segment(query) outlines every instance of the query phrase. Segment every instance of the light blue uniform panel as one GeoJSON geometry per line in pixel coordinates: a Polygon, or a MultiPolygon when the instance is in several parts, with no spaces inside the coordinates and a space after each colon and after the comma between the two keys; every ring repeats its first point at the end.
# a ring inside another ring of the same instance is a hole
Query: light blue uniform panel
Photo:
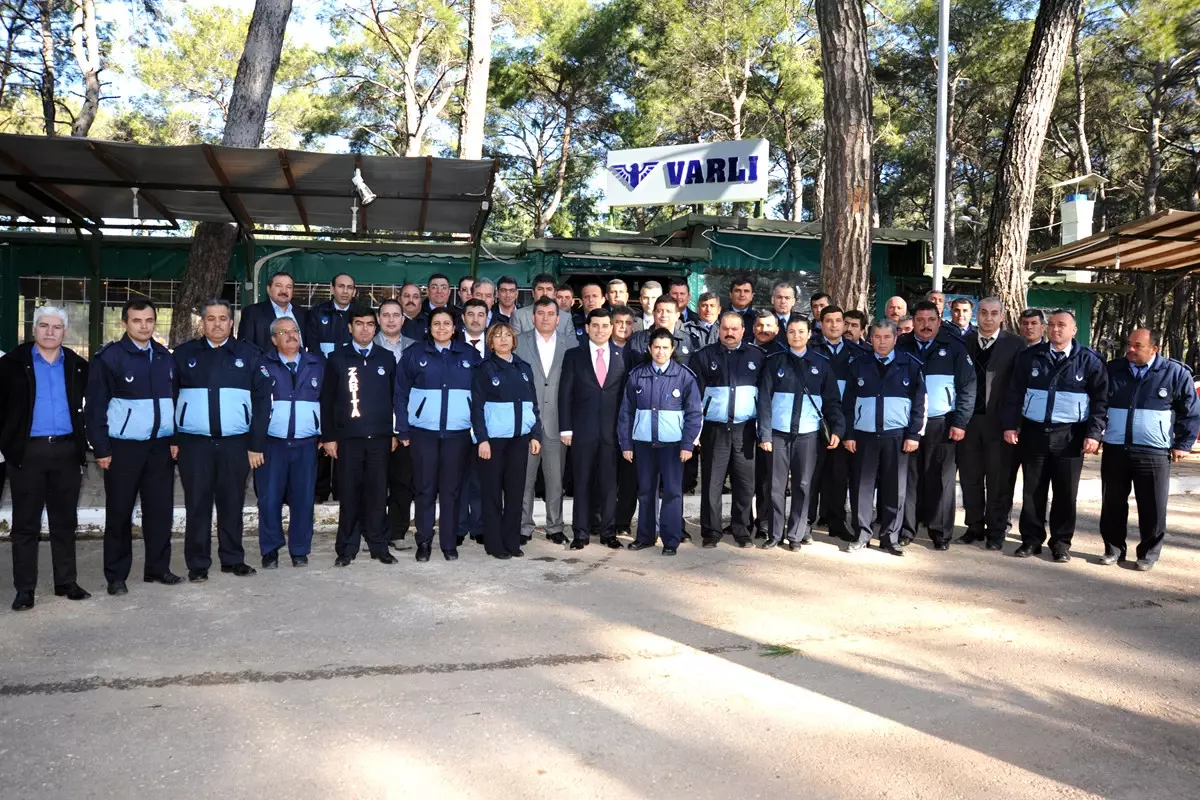
{"type": "Polygon", "coordinates": [[[838,389],[839,393],[839,399],[844,398],[844,392],[846,385],[846,380],[837,380],[838,389]]]}
{"type": "Polygon", "coordinates": [[[1023,404],[1022,413],[1023,417],[1036,422],[1043,422],[1045,418],[1046,407],[1048,396],[1048,391],[1041,389],[1028,388],[1026,392],[1023,404]]]}
{"type": "Polygon", "coordinates": [[[757,417],[757,409],[758,389],[754,386],[739,386],[734,388],[734,423],[742,423],[757,417]]]}
{"type": "Polygon", "coordinates": [[[410,392],[408,406],[409,425],[425,430],[439,431],[441,418],[441,390],[435,389],[423,389],[413,388],[410,392]]]}
{"type": "Polygon", "coordinates": [[[876,433],[876,409],[878,397],[861,397],[856,399],[855,416],[853,426],[854,430],[863,432],[876,433]]]}
{"type": "Polygon", "coordinates": [[[807,396],[801,395],[801,413],[796,433],[801,434],[811,433],[819,430],[821,417],[820,412],[823,406],[823,397],[811,395],[807,396]]]}
{"type": "Polygon", "coordinates": [[[795,399],[795,394],[788,392],[776,392],[772,397],[772,415],[771,424],[772,430],[790,432],[790,428],[795,399]]]}
{"type": "Polygon", "coordinates": [[[925,383],[927,395],[927,414],[929,418],[941,417],[953,411],[956,399],[956,392],[953,375],[933,374],[925,377],[925,383]]]}
{"type": "Polygon", "coordinates": [[[471,427],[470,416],[470,399],[471,393],[469,389],[448,389],[447,394],[447,411],[446,430],[451,431],[467,430],[471,427]]]}
{"type": "Polygon", "coordinates": [[[648,442],[652,442],[653,427],[652,422],[652,416],[653,412],[647,409],[636,409],[635,414],[633,432],[633,438],[635,441],[648,442]]]}
{"type": "Polygon", "coordinates": [[[169,437],[174,431],[174,404],[171,398],[161,398],[157,400],[150,398],[138,399],[112,398],[108,404],[107,417],[110,437],[123,440],[148,441],[154,432],[157,438],[169,437]],[[156,402],[159,409],[160,418],[157,432],[154,431],[154,415],[156,402]]]}
{"type": "Polygon", "coordinates": [[[486,402],[484,406],[484,418],[489,438],[510,438],[514,437],[515,418],[514,405],[510,402],[486,402]]]}
{"type": "Polygon", "coordinates": [[[175,427],[180,433],[207,436],[211,435],[208,404],[208,390],[201,388],[184,388],[179,391],[178,404],[176,408],[175,427]]]}
{"type": "Polygon", "coordinates": [[[251,395],[248,389],[220,388],[218,392],[218,399],[221,431],[219,435],[226,436],[242,435],[249,432],[251,419],[251,395]]]}
{"type": "Polygon", "coordinates": [[[731,391],[729,386],[712,386],[705,389],[702,401],[702,408],[706,409],[704,419],[717,422],[724,422],[728,419],[730,398],[731,391]]]}
{"type": "Polygon", "coordinates": [[[296,438],[306,438],[319,435],[321,431],[320,404],[316,401],[295,401],[296,425],[294,434],[296,438]]]}
{"type": "Polygon", "coordinates": [[[908,428],[912,402],[906,397],[884,397],[884,425],[885,431],[908,428]]]}
{"type": "Polygon", "coordinates": [[[1087,421],[1090,404],[1088,394],[1081,392],[1070,392],[1058,391],[1055,396],[1051,419],[1051,423],[1075,423],[1087,421]]]}
{"type": "Polygon", "coordinates": [[[323,356],[327,357],[333,352],[335,348],[335,344],[331,342],[327,343],[320,343],[319,347],[321,352],[323,356]]]}
{"type": "Polygon", "coordinates": [[[522,422],[520,435],[525,435],[530,434],[534,427],[535,421],[534,403],[531,401],[522,401],[522,422]]]}
{"type": "Polygon", "coordinates": [[[656,412],[658,417],[658,443],[673,443],[681,441],[684,421],[684,412],[680,410],[660,410],[656,412]]]}
{"type": "Polygon", "coordinates": [[[281,400],[273,400],[271,414],[268,429],[268,436],[274,438],[285,439],[288,435],[289,424],[292,414],[293,401],[281,400]]]}
{"type": "MultiPolygon", "coordinates": [[[[1173,412],[1169,410],[1136,409],[1133,413],[1133,439],[1131,445],[1164,449],[1170,449],[1172,442],[1173,412]]],[[[1129,410],[1121,408],[1110,408],[1108,412],[1108,426],[1104,436],[1104,443],[1118,445],[1127,445],[1125,440],[1129,410]]]]}

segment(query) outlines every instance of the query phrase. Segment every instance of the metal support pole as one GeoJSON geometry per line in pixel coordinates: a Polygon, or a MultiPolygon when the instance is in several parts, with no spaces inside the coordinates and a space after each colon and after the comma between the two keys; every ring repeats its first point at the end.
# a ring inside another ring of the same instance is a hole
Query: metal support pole
{"type": "Polygon", "coordinates": [[[937,92],[935,184],[933,235],[933,289],[939,291],[943,288],[944,248],[947,198],[946,186],[948,92],[948,49],[950,0],[939,0],[939,26],[937,92]]]}

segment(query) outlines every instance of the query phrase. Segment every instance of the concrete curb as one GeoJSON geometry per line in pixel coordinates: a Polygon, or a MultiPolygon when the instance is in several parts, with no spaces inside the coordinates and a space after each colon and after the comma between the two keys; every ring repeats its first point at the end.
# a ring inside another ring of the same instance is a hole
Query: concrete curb
{"type": "MultiPolygon", "coordinates": [[[[104,527],[105,509],[101,507],[80,507],[78,513],[78,534],[80,538],[92,538],[102,535],[104,527]]],[[[332,502],[314,507],[315,532],[331,534],[336,532],[338,517],[338,505],[332,502]]],[[[1169,493],[1173,496],[1200,494],[1200,475],[1171,479],[1169,493]]],[[[1096,478],[1080,480],[1078,495],[1079,502],[1099,502],[1102,498],[1102,481],[1096,478]]],[[[700,497],[696,495],[684,495],[684,517],[698,518],[700,511],[700,497]]],[[[247,535],[256,531],[258,526],[258,511],[256,506],[245,506],[243,513],[247,535]]],[[[0,507],[0,539],[7,539],[11,525],[11,506],[0,507]]],[[[185,530],[186,517],[183,507],[176,507],[171,531],[181,536],[185,530]]],[[[540,502],[535,505],[535,524],[545,524],[544,507],[540,502]]],[[[140,535],[141,512],[140,505],[134,512],[135,537],[140,535]]],[[[564,498],[564,519],[570,520],[572,499],[564,498]]],[[[1017,480],[1015,496],[1019,504],[1021,496],[1021,479],[1017,480]]],[[[956,490],[956,504],[961,507],[961,488],[956,490]]],[[[729,506],[729,495],[725,494],[724,505],[727,514],[729,506]]],[[[46,530],[46,519],[43,515],[43,530],[46,530]]]]}

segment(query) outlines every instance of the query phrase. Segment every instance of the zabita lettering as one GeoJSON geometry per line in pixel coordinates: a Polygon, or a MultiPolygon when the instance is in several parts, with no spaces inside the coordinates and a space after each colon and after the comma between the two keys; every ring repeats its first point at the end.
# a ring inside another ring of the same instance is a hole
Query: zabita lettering
{"type": "Polygon", "coordinates": [[[357,367],[350,367],[348,371],[348,389],[350,394],[351,408],[350,418],[357,418],[361,417],[361,413],[359,409],[359,390],[360,386],[357,374],[357,367]]]}

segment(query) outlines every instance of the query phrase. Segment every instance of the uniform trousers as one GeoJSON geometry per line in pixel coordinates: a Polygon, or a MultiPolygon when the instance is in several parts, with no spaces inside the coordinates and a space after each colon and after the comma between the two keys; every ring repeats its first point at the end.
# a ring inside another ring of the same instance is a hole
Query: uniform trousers
{"type": "Polygon", "coordinates": [[[268,438],[263,466],[256,469],[259,491],[258,497],[260,554],[265,556],[278,550],[285,544],[282,514],[284,502],[289,506],[289,521],[286,541],[291,557],[310,555],[314,523],[314,504],[309,501],[315,490],[317,463],[317,438],[312,437],[299,439],[268,438]]]}
{"type": "Polygon", "coordinates": [[[768,529],[768,540],[778,544],[784,536],[793,544],[798,544],[810,531],[808,520],[809,504],[814,471],[820,449],[824,449],[818,432],[791,434],[775,431],[773,435],[771,479],[771,517],[768,529]],[[789,514],[786,509],[789,474],[791,479],[791,507],[789,514]]]}
{"type": "Polygon", "coordinates": [[[726,475],[730,475],[731,489],[731,533],[738,541],[752,537],[752,503],[754,494],[756,439],[755,430],[756,422],[751,421],[729,425],[707,422],[702,430],[700,451],[702,496],[701,515],[701,532],[704,539],[719,539],[723,535],[722,514],[722,492],[726,475]]]}
{"type": "Polygon", "coordinates": [[[482,542],[484,532],[482,519],[483,509],[481,478],[479,470],[480,460],[477,456],[477,448],[473,445],[468,449],[460,494],[458,528],[459,536],[470,536],[482,542]]]}
{"type": "Polygon", "coordinates": [[[106,515],[103,552],[104,572],[107,582],[127,581],[132,567],[132,521],[135,502],[140,498],[142,513],[142,530],[145,553],[143,576],[159,576],[169,572],[174,501],[175,464],[171,457],[169,442],[165,439],[142,441],[110,439],[112,462],[103,475],[106,499],[106,515]]]}
{"type": "Polygon", "coordinates": [[[755,480],[754,525],[757,536],[766,537],[769,528],[771,512],[771,479],[773,459],[771,454],[756,447],[755,460],[755,480]]]}
{"type": "Polygon", "coordinates": [[[51,442],[34,438],[27,442],[21,465],[9,464],[8,475],[12,500],[12,526],[10,536],[12,542],[14,588],[18,591],[35,591],[37,582],[40,531],[43,510],[47,511],[54,582],[55,586],[73,583],[77,580],[75,549],[78,499],[82,481],[82,467],[75,441],[70,436],[51,442]]]}
{"type": "Polygon", "coordinates": [[[616,445],[597,441],[582,443],[575,441],[571,448],[574,478],[574,495],[572,523],[573,538],[586,542],[590,540],[590,533],[594,530],[603,540],[615,535],[615,513],[618,451],[616,445]]]}
{"type": "Polygon", "coordinates": [[[218,534],[218,557],[222,565],[244,564],[243,535],[243,506],[249,469],[247,436],[211,437],[177,433],[174,441],[179,448],[177,464],[184,492],[186,513],[185,562],[188,570],[207,570],[212,566],[211,535],[213,507],[216,503],[218,534]]]}
{"type": "Polygon", "coordinates": [[[878,491],[879,541],[897,546],[903,519],[903,507],[906,490],[909,454],[903,452],[904,438],[900,435],[881,435],[857,432],[856,449],[851,461],[850,497],[852,514],[858,541],[866,545],[872,539],[872,516],[878,491]]]}
{"type": "Polygon", "coordinates": [[[389,540],[394,541],[403,540],[411,523],[414,494],[413,468],[411,450],[399,445],[390,455],[388,473],[388,504],[389,540]]]}
{"type": "Polygon", "coordinates": [[[1049,491],[1053,489],[1053,498],[1049,508],[1049,544],[1053,552],[1064,552],[1070,549],[1076,522],[1076,503],[1082,464],[1083,425],[1040,425],[1025,420],[1018,436],[1023,475],[1023,505],[1019,520],[1019,529],[1023,544],[1041,546],[1046,539],[1046,511],[1049,491]]]}
{"type": "Polygon", "coordinates": [[[381,555],[387,553],[388,529],[386,512],[388,476],[392,439],[391,434],[374,437],[340,439],[337,447],[339,519],[335,550],[339,557],[354,558],[360,550],[361,539],[365,539],[371,555],[381,555]]]}
{"type": "Polygon", "coordinates": [[[967,538],[974,540],[986,539],[989,543],[999,544],[1004,541],[1011,526],[1011,515],[1016,475],[1019,465],[1015,447],[1003,441],[994,421],[977,414],[969,424],[964,438],[958,445],[957,463],[963,496],[967,538]]]}
{"type": "Polygon", "coordinates": [[[658,445],[642,442],[633,442],[634,462],[637,468],[639,493],[639,508],[636,541],[652,544],[657,540],[656,531],[660,534],[664,547],[677,548],[680,544],[683,505],[682,500],[683,464],[680,460],[680,444],[658,445]],[[658,516],[655,520],[656,505],[658,516]]]}
{"type": "Polygon", "coordinates": [[[472,445],[468,432],[453,432],[445,436],[435,431],[412,429],[410,436],[416,494],[416,540],[419,545],[432,544],[435,515],[439,520],[439,545],[444,552],[457,548],[459,497],[468,454],[472,445]],[[440,502],[440,517],[435,513],[440,502]]]}
{"type": "Polygon", "coordinates": [[[493,555],[517,555],[521,545],[521,529],[526,471],[529,458],[530,436],[490,439],[491,459],[478,459],[483,507],[483,535],[486,552],[493,555]]]}
{"type": "Polygon", "coordinates": [[[818,447],[818,455],[814,481],[817,485],[817,493],[815,497],[819,499],[819,513],[814,513],[811,503],[809,518],[810,524],[819,517],[827,522],[829,534],[847,541],[854,541],[856,537],[847,515],[847,503],[852,455],[840,446],[833,450],[818,447]]]}
{"type": "Polygon", "coordinates": [[[949,418],[944,416],[928,419],[918,450],[909,455],[901,537],[908,540],[915,539],[919,522],[926,522],[931,540],[937,543],[951,540],[954,531],[956,450],[957,442],[949,439],[949,418]]]}
{"type": "Polygon", "coordinates": [[[1169,450],[1134,446],[1104,445],[1101,467],[1103,500],[1099,527],[1108,554],[1116,554],[1125,558],[1130,489],[1135,492],[1138,514],[1140,541],[1136,549],[1136,559],[1156,562],[1160,555],[1166,533],[1166,515],[1169,495],[1170,459],[1169,450]]]}

